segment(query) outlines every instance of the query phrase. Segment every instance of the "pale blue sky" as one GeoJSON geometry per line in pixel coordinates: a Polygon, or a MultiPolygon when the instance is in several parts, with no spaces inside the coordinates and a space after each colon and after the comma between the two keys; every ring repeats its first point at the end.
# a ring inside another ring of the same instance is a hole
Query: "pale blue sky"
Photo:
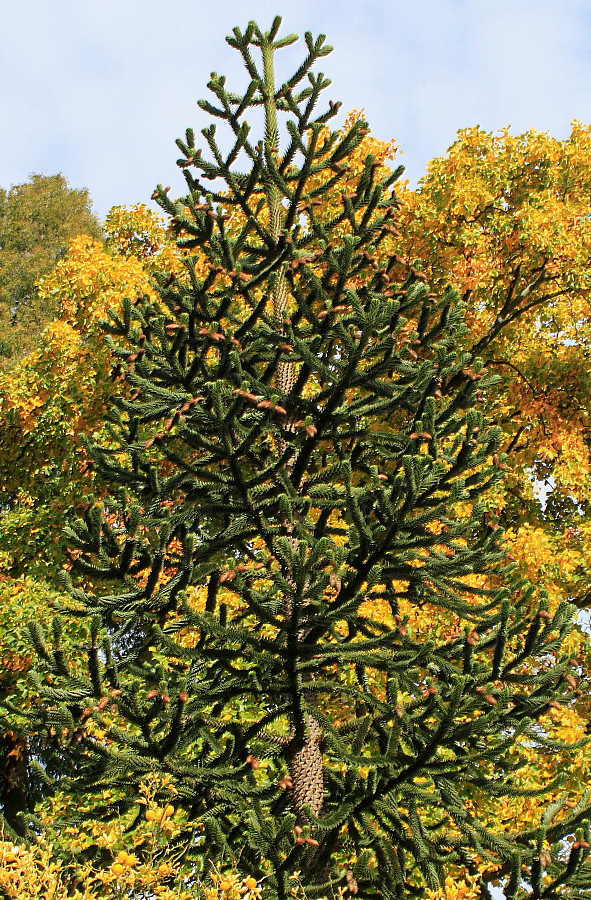
{"type": "MultiPolygon", "coordinates": [[[[364,107],[375,135],[399,142],[409,177],[416,182],[431,157],[444,153],[460,128],[478,124],[492,131],[508,125],[517,133],[533,127],[565,138],[572,118],[591,122],[591,5],[588,0],[307,0],[255,0],[0,0],[0,121],[4,124],[0,154],[0,186],[23,182],[33,172],[63,172],[72,185],[89,187],[96,209],[102,216],[114,204],[148,201],[155,183],[164,182],[180,193],[183,184],[174,164],[178,154],[173,140],[189,126],[201,128],[208,122],[196,106],[212,69],[230,76],[239,74],[237,54],[223,40],[235,24],[243,28],[251,17],[267,27],[276,13],[282,14],[286,31],[326,33],[335,50],[322,67],[333,80],[331,98],[343,100],[345,110],[364,107]]],[[[298,62],[298,46],[285,54],[298,62]]]]}

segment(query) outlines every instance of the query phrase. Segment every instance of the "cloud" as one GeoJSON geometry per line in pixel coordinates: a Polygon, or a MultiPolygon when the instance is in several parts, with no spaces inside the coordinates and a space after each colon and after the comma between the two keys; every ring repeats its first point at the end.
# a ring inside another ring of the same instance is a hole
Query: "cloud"
{"type": "MultiPolygon", "coordinates": [[[[0,13],[0,37],[4,50],[0,65],[0,116],[5,126],[0,166],[0,185],[23,182],[32,171],[63,172],[75,186],[87,186],[101,215],[113,204],[147,201],[156,182],[167,182],[180,191],[183,184],[174,164],[177,154],[173,140],[188,126],[203,127],[207,121],[196,105],[212,70],[228,73],[230,83],[243,83],[238,56],[223,40],[234,25],[245,26],[248,17],[269,25],[268,0],[250,0],[247,13],[241,0],[218,4],[196,0],[53,0],[28,0],[0,13]]],[[[458,128],[478,124],[492,131],[510,124],[515,132],[535,128],[565,137],[571,118],[591,121],[591,99],[589,95],[591,21],[586,2],[577,0],[416,0],[412,5],[404,0],[324,0],[283,0],[285,27],[291,31],[325,32],[336,50],[322,65],[333,80],[330,97],[343,100],[345,109],[364,107],[377,136],[399,141],[412,180],[419,178],[429,158],[446,151],[458,128]]],[[[298,60],[302,45],[284,52],[291,65],[298,60]]]]}

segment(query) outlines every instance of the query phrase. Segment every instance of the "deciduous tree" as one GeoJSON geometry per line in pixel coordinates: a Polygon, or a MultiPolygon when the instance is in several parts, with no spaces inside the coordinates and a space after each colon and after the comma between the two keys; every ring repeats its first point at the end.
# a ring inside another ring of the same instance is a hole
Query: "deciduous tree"
{"type": "Polygon", "coordinates": [[[80,441],[86,435],[103,431],[105,407],[114,385],[110,375],[112,366],[99,323],[110,307],[119,308],[123,297],[151,291],[150,274],[159,265],[174,266],[174,252],[159,219],[142,206],[132,209],[114,208],[105,222],[106,245],[86,236],[76,238],[51,272],[34,288],[41,307],[54,310],[57,317],[46,326],[39,348],[32,350],[0,375],[0,602],[2,609],[0,625],[0,698],[11,707],[0,718],[0,806],[8,826],[20,833],[24,827],[19,815],[32,809],[44,786],[30,770],[30,757],[43,758],[48,765],[49,755],[16,712],[28,708],[32,696],[24,680],[32,659],[25,637],[28,619],[49,625],[58,596],[58,575],[62,566],[70,564],[63,551],[62,531],[68,516],[85,504],[88,493],[101,491],[80,441]]]}
{"type": "Polygon", "coordinates": [[[571,136],[562,141],[534,131],[516,137],[506,130],[495,136],[476,128],[464,130],[444,157],[432,161],[417,190],[402,192],[398,251],[417,264],[433,285],[453,284],[467,304],[467,348],[499,376],[499,392],[493,414],[503,426],[511,456],[511,490],[505,493],[504,519],[507,524],[527,523],[535,529],[552,523],[564,543],[569,543],[569,529],[586,517],[589,487],[588,415],[590,397],[587,358],[589,350],[590,240],[588,209],[591,187],[588,164],[591,148],[590,129],[574,122],[571,136]],[[544,483],[545,503],[540,504],[531,483],[544,483]]]}
{"type": "Polygon", "coordinates": [[[88,191],[71,188],[63,176],[58,174],[53,176],[33,175],[27,183],[0,190],[0,327],[2,331],[0,342],[0,362],[4,367],[36,346],[41,331],[46,322],[59,312],[46,297],[39,296],[36,285],[39,279],[50,271],[60,257],[64,254],[71,239],[83,233],[96,239],[100,237],[100,225],[91,210],[88,191]]]}

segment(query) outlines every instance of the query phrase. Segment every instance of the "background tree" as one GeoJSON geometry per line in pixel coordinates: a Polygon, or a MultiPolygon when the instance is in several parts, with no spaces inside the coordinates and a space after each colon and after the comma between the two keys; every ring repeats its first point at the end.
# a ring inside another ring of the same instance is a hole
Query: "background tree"
{"type": "Polygon", "coordinates": [[[86,234],[96,239],[100,238],[100,225],[91,210],[88,191],[71,188],[61,174],[50,176],[34,175],[24,184],[0,190],[0,325],[2,332],[0,343],[0,362],[4,366],[35,346],[42,327],[59,312],[47,299],[39,296],[36,285],[39,279],[50,271],[60,257],[64,254],[71,239],[79,234],[86,234]]]}
{"type": "MultiPolygon", "coordinates": [[[[49,625],[59,596],[58,573],[69,561],[65,555],[61,532],[74,507],[84,504],[87,493],[101,491],[79,439],[104,429],[105,406],[113,387],[110,358],[99,323],[110,307],[119,308],[123,298],[151,291],[150,275],[159,264],[168,269],[175,264],[173,247],[157,217],[142,206],[132,209],[115,208],[105,221],[106,244],[85,236],[74,239],[65,254],[35,288],[38,307],[53,310],[56,318],[46,326],[40,346],[12,363],[0,376],[0,602],[2,609],[0,628],[0,697],[26,710],[32,697],[24,678],[33,660],[26,636],[26,621],[32,619],[49,625]]],[[[39,739],[28,731],[26,723],[12,712],[1,716],[0,806],[8,826],[22,833],[21,813],[32,809],[44,786],[30,771],[30,756],[49,758],[39,739]]]]}
{"type": "Polygon", "coordinates": [[[499,394],[491,411],[506,433],[506,449],[511,450],[511,473],[498,510],[504,524],[520,532],[520,540],[529,544],[532,557],[539,554],[545,541],[557,553],[567,550],[575,564],[562,571],[569,595],[585,606],[588,587],[589,437],[590,388],[588,375],[591,269],[589,258],[590,231],[587,212],[591,191],[588,162],[591,145],[590,129],[574,122],[571,136],[562,141],[533,131],[516,137],[505,131],[493,136],[477,128],[462,131],[446,156],[432,161],[417,190],[402,193],[399,252],[414,260],[432,284],[454,284],[468,305],[467,350],[483,359],[486,368],[499,374],[499,394]],[[544,503],[540,503],[536,485],[543,485],[544,503]]]}
{"type": "Polygon", "coordinates": [[[76,762],[75,786],[112,813],[138,819],[133,799],[147,770],[174,781],[175,791],[161,796],[184,811],[192,853],[237,864],[263,884],[263,896],[289,896],[295,878],[310,896],[343,889],[366,898],[438,893],[447,877],[465,876],[484,898],[496,877],[510,896],[589,895],[587,797],[574,804],[565,793],[527,828],[495,815],[508,798],[551,796],[556,781],[524,787],[517,776],[540,745],[560,749],[544,716],[577,696],[569,643],[573,610],[512,579],[499,545],[500,531],[477,500],[495,486],[502,472],[498,430],[476,410],[491,400],[494,381],[461,345],[466,335],[454,293],[429,294],[415,266],[397,281],[398,256],[386,252],[398,203],[391,190],[398,173],[385,174],[371,153],[347,191],[352,159],[368,131],[360,118],[339,134],[323,127],[337,107],[313,119],[313,108],[327,80],[311,68],[330,48],[306,35],[308,57],[293,77],[274,87],[273,52],[296,38],[277,39],[278,19],[265,35],[254,24],[228,39],[241,53],[252,81],[245,95],[231,95],[218,75],[209,83],[218,103],[201,106],[231,125],[236,143],[227,157],[220,152],[213,127],[203,130],[214,161],[203,160],[189,131],[180,146],[190,194],[175,204],[157,192],[188,255],[185,272],[161,277],[158,297],[140,295],[112,319],[116,372],[133,391],[112,408],[110,440],[94,449],[97,469],[113,488],[69,530],[81,579],[71,589],[77,614],[90,619],[89,675],[66,663],[55,628],[53,650],[35,628],[36,646],[52,682],[39,716],[64,737],[64,749],[76,762]],[[242,114],[257,105],[265,108],[265,139],[253,144],[242,114]],[[277,113],[288,113],[287,141],[280,153],[277,113]],[[262,52],[262,71],[252,61],[253,46],[262,52]],[[248,173],[235,170],[240,158],[251,160],[248,173]]]}
{"type": "Polygon", "coordinates": [[[176,264],[174,248],[157,217],[142,206],[132,209],[115,208],[104,223],[106,242],[102,244],[85,236],[72,241],[66,254],[36,286],[40,304],[55,311],[56,318],[44,328],[42,345],[14,363],[10,370],[0,374],[0,459],[2,522],[0,561],[2,574],[14,578],[25,574],[51,581],[55,578],[59,538],[66,510],[81,499],[88,485],[87,459],[79,439],[102,428],[107,399],[113,389],[110,354],[104,344],[100,322],[110,308],[119,308],[123,298],[151,291],[150,278],[159,265],[167,271],[176,264]]]}

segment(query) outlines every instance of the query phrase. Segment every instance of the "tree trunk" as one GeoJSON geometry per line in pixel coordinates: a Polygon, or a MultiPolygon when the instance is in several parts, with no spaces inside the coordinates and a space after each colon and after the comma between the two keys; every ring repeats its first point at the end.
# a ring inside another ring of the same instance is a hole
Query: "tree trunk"
{"type": "Polygon", "coordinates": [[[17,835],[21,836],[25,835],[25,829],[20,819],[20,814],[25,813],[29,810],[29,792],[28,751],[26,739],[11,732],[6,732],[0,739],[1,776],[0,791],[0,796],[4,818],[17,835]]]}

